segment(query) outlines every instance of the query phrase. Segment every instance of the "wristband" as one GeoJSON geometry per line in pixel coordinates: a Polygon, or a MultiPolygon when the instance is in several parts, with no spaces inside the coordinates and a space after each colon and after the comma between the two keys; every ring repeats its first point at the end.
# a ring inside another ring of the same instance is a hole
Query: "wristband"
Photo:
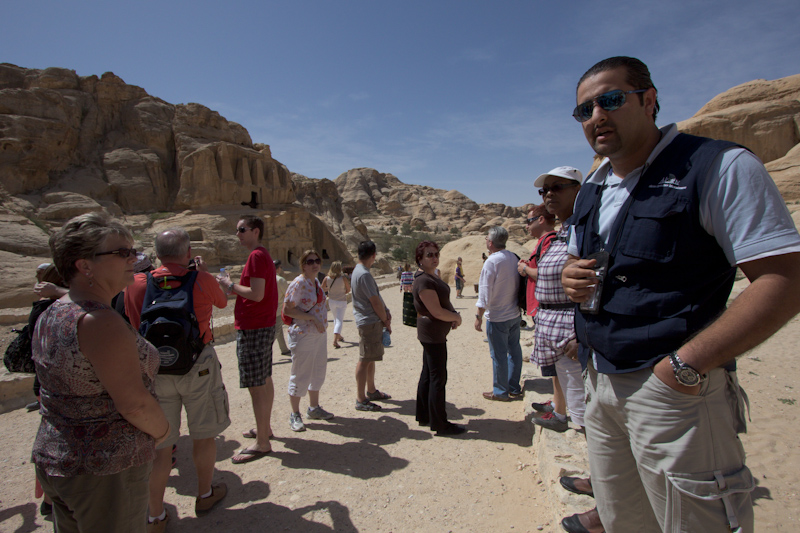
{"type": "Polygon", "coordinates": [[[235,283],[232,282],[228,287],[227,290],[227,294],[229,294],[229,295],[233,293],[233,290],[235,283]]]}

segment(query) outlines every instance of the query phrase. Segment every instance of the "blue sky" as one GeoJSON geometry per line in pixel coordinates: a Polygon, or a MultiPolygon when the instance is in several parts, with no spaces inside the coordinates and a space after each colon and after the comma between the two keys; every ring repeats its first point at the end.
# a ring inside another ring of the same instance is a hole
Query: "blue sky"
{"type": "Polygon", "coordinates": [[[773,79],[800,73],[800,4],[797,0],[727,1],[609,2],[449,1],[272,1],[184,2],[32,1],[14,0],[3,2],[0,60],[28,68],[65,67],[85,76],[109,71],[171,103],[198,102],[245,126],[254,141],[271,145],[273,156],[292,171],[314,178],[333,178],[354,167],[371,167],[397,176],[402,182],[458,190],[480,203],[499,202],[515,206],[539,200],[531,184],[537,175],[565,163],[588,171],[593,154],[572,114],[577,79],[595,62],[614,55],[635,55],[649,65],[661,102],[659,125],[688,118],[716,94],[756,78],[773,79]]]}

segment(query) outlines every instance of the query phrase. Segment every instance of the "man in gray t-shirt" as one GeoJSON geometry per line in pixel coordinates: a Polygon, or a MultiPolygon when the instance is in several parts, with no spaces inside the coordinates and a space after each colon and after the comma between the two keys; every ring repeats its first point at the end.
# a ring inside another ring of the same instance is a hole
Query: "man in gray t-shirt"
{"type": "Polygon", "coordinates": [[[351,282],[354,317],[358,328],[360,355],[356,370],[357,394],[356,410],[365,411],[378,411],[382,408],[370,400],[388,400],[390,396],[378,390],[374,383],[375,361],[382,360],[384,351],[382,336],[384,327],[391,333],[391,315],[379,293],[377,284],[369,271],[376,258],[376,244],[371,241],[364,241],[359,244],[358,253],[359,263],[355,268],[351,277],[351,282]]]}

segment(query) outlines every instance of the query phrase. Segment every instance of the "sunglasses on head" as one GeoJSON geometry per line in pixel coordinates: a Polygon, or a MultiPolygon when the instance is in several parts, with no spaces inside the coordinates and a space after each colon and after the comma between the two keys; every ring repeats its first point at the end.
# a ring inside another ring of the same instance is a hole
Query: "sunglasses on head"
{"type": "Polygon", "coordinates": [[[134,248],[117,248],[119,249],[109,251],[96,253],[95,256],[110,255],[118,255],[122,258],[127,258],[134,254],[134,257],[137,253],[137,250],[134,248]]]}
{"type": "Polygon", "coordinates": [[[600,95],[592,99],[582,103],[575,107],[573,112],[573,116],[577,121],[582,123],[591,119],[595,105],[606,111],[613,111],[618,109],[624,105],[626,101],[626,95],[634,93],[643,93],[650,89],[640,89],[630,91],[614,90],[600,95]]]}
{"type": "Polygon", "coordinates": [[[440,258],[440,252],[436,251],[438,252],[429,252],[425,253],[425,257],[429,258],[434,257],[438,258],[439,256],[440,258]]]}
{"type": "Polygon", "coordinates": [[[310,266],[316,264],[321,264],[321,259],[319,258],[315,258],[317,259],[306,259],[305,264],[310,266]]]}
{"type": "MultiPolygon", "coordinates": [[[[549,187],[545,186],[538,190],[539,194],[543,197],[550,192],[557,193],[564,189],[575,186],[579,185],[577,182],[556,184],[549,187]]],[[[528,219],[529,223],[535,219],[528,219]]]]}
{"type": "Polygon", "coordinates": [[[241,227],[237,227],[237,232],[240,233],[244,233],[247,231],[252,229],[253,228],[241,227]]]}

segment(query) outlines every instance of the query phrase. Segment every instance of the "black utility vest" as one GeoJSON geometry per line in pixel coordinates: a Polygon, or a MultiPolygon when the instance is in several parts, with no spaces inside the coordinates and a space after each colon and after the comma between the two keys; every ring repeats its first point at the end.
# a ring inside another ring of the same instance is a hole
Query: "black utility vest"
{"type": "MultiPolygon", "coordinates": [[[[700,224],[701,192],[712,164],[721,151],[738,145],[680,133],[656,158],[640,178],[628,202],[623,205],[610,233],[607,251],[610,255],[609,268],[605,277],[599,314],[593,315],[576,312],[575,323],[582,362],[585,366],[591,350],[596,351],[598,372],[617,373],[631,372],[652,366],[666,354],[677,349],[724,311],[733,284],[735,271],[714,238],[700,224]]],[[[602,186],[595,184],[585,184],[579,193],[573,217],[580,256],[584,257],[604,247],[597,233],[597,212],[602,186]]]]}

